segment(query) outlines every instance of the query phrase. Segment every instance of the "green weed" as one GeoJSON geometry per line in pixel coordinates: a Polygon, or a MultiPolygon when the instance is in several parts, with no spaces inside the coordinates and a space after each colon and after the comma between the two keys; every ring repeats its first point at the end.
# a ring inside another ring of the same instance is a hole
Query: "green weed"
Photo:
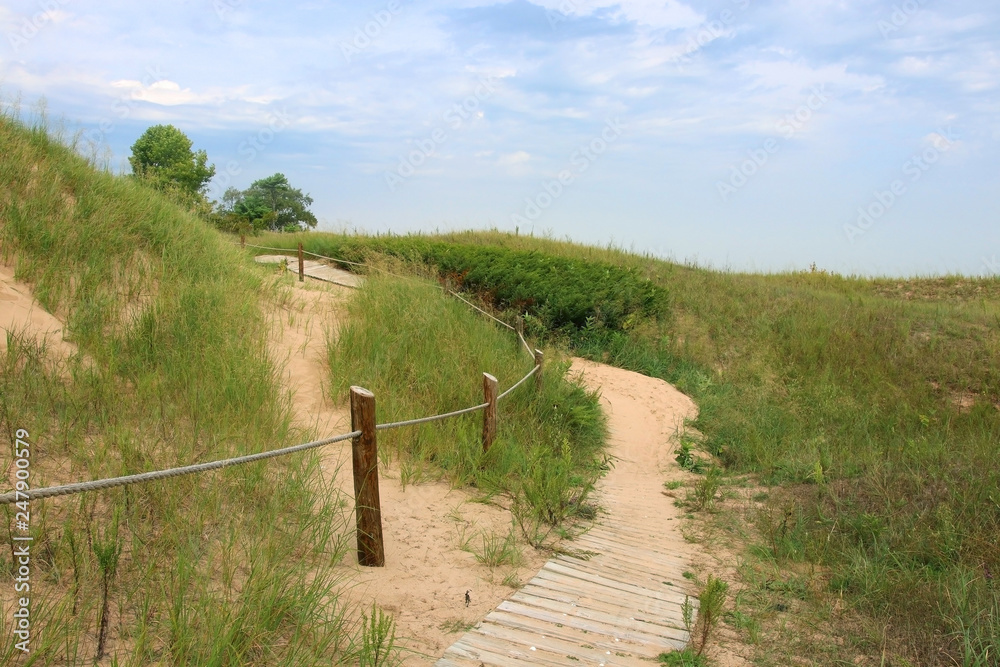
{"type": "Polygon", "coordinates": [[[363,615],[362,624],[362,645],[354,657],[360,667],[381,667],[399,662],[398,651],[395,646],[395,625],[391,616],[386,615],[373,603],[370,613],[363,615]]]}
{"type": "Polygon", "coordinates": [[[663,653],[658,656],[659,663],[663,665],[667,665],[671,667],[708,667],[707,659],[690,648],[687,648],[681,651],[672,651],[668,653],[663,653]]]}
{"type": "Polygon", "coordinates": [[[688,504],[691,509],[698,510],[702,510],[711,509],[715,502],[718,491],[721,485],[721,473],[717,467],[713,466],[708,468],[704,477],[696,482],[693,490],[689,495],[688,500],[688,504]]]}
{"type": "Polygon", "coordinates": [[[699,603],[698,626],[700,628],[697,655],[701,656],[707,646],[709,639],[722,617],[728,590],[728,583],[710,574],[705,585],[699,595],[699,603]]]}
{"type": "Polygon", "coordinates": [[[704,473],[706,466],[704,461],[693,454],[693,443],[689,440],[682,438],[676,454],[675,459],[682,469],[698,474],[704,473]]]}
{"type": "Polygon", "coordinates": [[[481,550],[472,549],[477,561],[489,567],[494,568],[505,565],[516,567],[521,563],[522,557],[513,528],[504,535],[484,532],[480,534],[481,542],[481,550]]]}

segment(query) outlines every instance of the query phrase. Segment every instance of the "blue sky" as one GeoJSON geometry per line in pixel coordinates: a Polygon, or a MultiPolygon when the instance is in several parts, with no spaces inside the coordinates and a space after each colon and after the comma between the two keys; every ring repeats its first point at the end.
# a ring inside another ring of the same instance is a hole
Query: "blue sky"
{"type": "Polygon", "coordinates": [[[491,227],[622,247],[717,268],[774,271],[818,267],[859,274],[1000,273],[1000,6],[993,0],[742,0],[692,1],[516,0],[509,2],[380,0],[351,3],[203,0],[164,2],[15,0],[0,7],[0,95],[9,100],[20,94],[25,111],[44,96],[51,120],[62,118],[117,169],[126,169],[130,145],[150,124],[171,123],[183,130],[217,167],[211,194],[281,171],[312,197],[321,228],[405,232],[491,227]]]}

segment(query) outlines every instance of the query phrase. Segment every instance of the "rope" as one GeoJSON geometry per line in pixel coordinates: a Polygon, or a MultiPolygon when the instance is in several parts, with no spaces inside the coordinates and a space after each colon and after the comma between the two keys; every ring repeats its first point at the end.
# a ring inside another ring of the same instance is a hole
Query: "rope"
{"type": "Polygon", "coordinates": [[[519,331],[518,334],[519,338],[522,343],[530,356],[534,359],[534,352],[525,340],[522,334],[519,331]]]}
{"type": "Polygon", "coordinates": [[[449,293],[481,313],[505,327],[515,332],[516,328],[500,320],[494,316],[463,298],[453,291],[449,291],[449,293]]]}
{"type": "Polygon", "coordinates": [[[508,389],[499,395],[497,399],[498,401],[502,399],[508,395],[512,392],[519,386],[532,376],[539,370],[540,366],[537,365],[520,380],[508,389]]]}
{"type": "Polygon", "coordinates": [[[384,430],[425,423],[436,421],[456,416],[481,410],[486,408],[489,404],[485,403],[476,406],[438,415],[402,421],[376,425],[376,430],[384,430]]]}
{"type": "Polygon", "coordinates": [[[354,431],[350,433],[280,449],[211,462],[106,479],[31,490],[23,492],[11,492],[0,495],[0,505],[9,504],[20,501],[81,493],[94,490],[98,490],[180,476],[242,464],[294,453],[353,438],[361,435],[361,431],[354,431]]]}

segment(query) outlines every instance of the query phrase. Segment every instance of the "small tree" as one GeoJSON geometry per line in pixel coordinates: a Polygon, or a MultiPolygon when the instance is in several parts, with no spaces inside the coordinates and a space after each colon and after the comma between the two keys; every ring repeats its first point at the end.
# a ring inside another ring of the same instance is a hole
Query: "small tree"
{"type": "Polygon", "coordinates": [[[317,218],[306,208],[314,202],[311,197],[298,189],[292,188],[283,174],[277,173],[269,177],[255,181],[247,190],[241,191],[229,187],[222,196],[222,201],[217,203],[214,218],[215,224],[224,231],[242,233],[265,230],[280,231],[298,231],[316,226],[317,218]]]}
{"type": "Polygon", "coordinates": [[[184,133],[172,125],[157,125],[148,128],[131,147],[132,155],[129,159],[134,176],[147,179],[157,187],[168,190],[175,189],[187,196],[202,200],[205,186],[215,173],[215,165],[207,165],[207,155],[204,150],[192,151],[192,142],[184,133]]]}
{"type": "Polygon", "coordinates": [[[314,228],[317,224],[317,218],[307,209],[313,202],[312,198],[300,190],[291,187],[286,177],[279,172],[269,177],[256,181],[243,193],[244,199],[263,202],[274,215],[266,228],[274,230],[296,231],[307,228],[314,228]]]}

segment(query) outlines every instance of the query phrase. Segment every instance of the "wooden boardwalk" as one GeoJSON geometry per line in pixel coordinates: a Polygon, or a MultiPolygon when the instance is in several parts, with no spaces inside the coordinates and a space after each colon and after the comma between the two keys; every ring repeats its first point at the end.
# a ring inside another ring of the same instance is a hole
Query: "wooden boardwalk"
{"type": "MultiPolygon", "coordinates": [[[[600,485],[598,500],[604,510],[590,531],[564,545],[579,557],[560,555],[549,560],[537,575],[446,650],[436,667],[461,667],[539,665],[649,666],[663,652],[686,647],[689,638],[683,622],[682,606],[688,593],[696,606],[695,590],[684,576],[694,553],[679,534],[678,511],[662,492],[663,469],[669,459],[669,441],[677,421],[666,410],[649,410],[649,421],[644,424],[623,414],[627,407],[640,408],[645,399],[654,397],[667,383],[636,375],[636,379],[612,389],[601,384],[610,419],[611,451],[621,459],[600,485]]],[[[585,369],[588,383],[596,382],[600,365],[577,364],[585,369]]],[[[683,413],[686,402],[676,399],[677,411],[683,413]]]]}

